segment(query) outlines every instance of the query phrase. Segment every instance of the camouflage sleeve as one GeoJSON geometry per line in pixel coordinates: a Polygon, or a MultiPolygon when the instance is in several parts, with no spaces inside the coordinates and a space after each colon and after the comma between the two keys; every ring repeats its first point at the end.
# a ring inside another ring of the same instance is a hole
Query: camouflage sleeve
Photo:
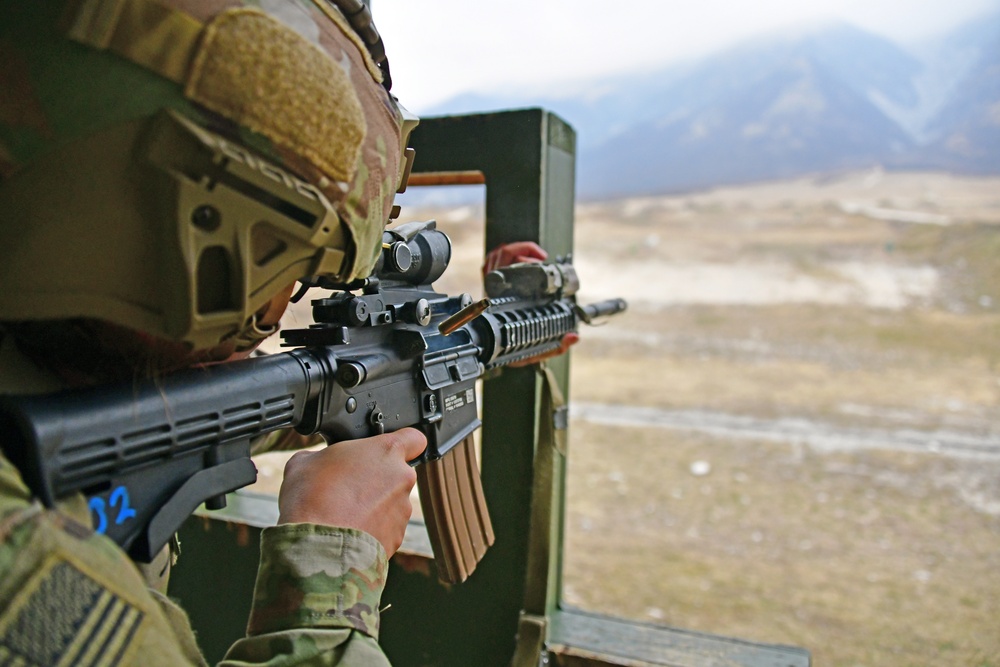
{"type": "Polygon", "coordinates": [[[261,558],[246,638],[233,645],[222,664],[229,666],[265,663],[272,665],[310,664],[352,666],[389,664],[377,643],[379,623],[378,605],[385,582],[388,563],[384,549],[376,539],[362,531],[309,524],[287,524],[264,529],[261,540],[261,558]]]}

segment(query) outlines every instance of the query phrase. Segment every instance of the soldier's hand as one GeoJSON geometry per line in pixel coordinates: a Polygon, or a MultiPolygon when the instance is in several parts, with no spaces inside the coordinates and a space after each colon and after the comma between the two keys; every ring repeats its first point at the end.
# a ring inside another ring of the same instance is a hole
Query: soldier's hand
{"type": "Polygon", "coordinates": [[[300,451],[288,460],[279,494],[279,523],[313,523],[359,529],[372,535],[381,542],[390,558],[400,546],[412,511],[410,493],[416,481],[416,472],[407,462],[418,457],[426,447],[426,437],[417,430],[408,428],[392,433],[359,440],[341,442],[318,451],[300,451]]]}
{"type": "Polygon", "coordinates": [[[482,268],[482,272],[484,276],[491,271],[516,263],[536,261],[544,261],[548,256],[545,250],[533,242],[525,241],[499,245],[486,255],[482,268]]]}

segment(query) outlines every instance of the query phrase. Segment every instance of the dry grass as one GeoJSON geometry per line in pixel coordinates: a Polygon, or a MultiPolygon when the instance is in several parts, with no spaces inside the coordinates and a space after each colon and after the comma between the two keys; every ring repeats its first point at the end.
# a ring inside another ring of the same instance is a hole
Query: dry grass
{"type": "Polygon", "coordinates": [[[870,312],[855,308],[776,305],[769,307],[682,306],[661,312],[631,312],[610,326],[587,332],[574,357],[574,398],[581,401],[618,403],[670,408],[699,408],[770,417],[793,415],[825,418],[856,423],[859,417],[853,406],[863,405],[872,413],[866,425],[875,425],[881,413],[906,413],[923,428],[940,427],[956,420],[977,423],[980,431],[999,416],[1000,386],[997,381],[1000,352],[1000,316],[989,314],[973,318],[938,312],[870,312]],[[608,378],[628,378],[608,390],[608,378]]]}
{"type": "Polygon", "coordinates": [[[616,430],[592,426],[576,429],[571,462],[565,574],[567,603],[629,617],[723,634],[810,647],[816,665],[996,665],[1000,652],[1000,517],[976,510],[962,497],[973,478],[995,498],[1000,497],[997,474],[984,475],[977,464],[926,455],[877,452],[817,454],[804,447],[758,442],[728,442],[705,437],[643,429],[616,430]],[[691,474],[697,461],[711,466],[707,475],[691,474]]]}

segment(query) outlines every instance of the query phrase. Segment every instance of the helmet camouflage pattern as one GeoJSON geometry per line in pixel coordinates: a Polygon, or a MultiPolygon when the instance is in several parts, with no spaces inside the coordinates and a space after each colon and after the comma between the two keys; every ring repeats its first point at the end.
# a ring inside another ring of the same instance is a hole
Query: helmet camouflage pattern
{"type": "Polygon", "coordinates": [[[341,282],[369,275],[403,170],[403,146],[414,123],[382,85],[383,74],[342,13],[327,0],[72,0],[65,3],[0,0],[0,322],[91,317],[204,349],[255,327],[254,314],[273,296],[302,276],[327,275],[341,282]]]}

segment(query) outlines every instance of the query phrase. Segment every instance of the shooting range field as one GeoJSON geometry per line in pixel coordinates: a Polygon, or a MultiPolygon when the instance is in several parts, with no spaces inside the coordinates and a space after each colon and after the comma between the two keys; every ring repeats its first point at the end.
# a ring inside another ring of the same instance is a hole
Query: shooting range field
{"type": "MultiPolygon", "coordinates": [[[[600,328],[585,328],[572,360],[571,447],[563,597],[568,604],[639,620],[810,648],[817,666],[1000,665],[1000,180],[874,171],[818,181],[808,179],[673,196],[578,204],[574,261],[582,280],[581,302],[623,295],[631,309],[600,328]]],[[[473,229],[482,212],[453,208],[416,217],[437,217],[456,243],[456,258],[447,289],[460,292],[472,283],[482,237],[473,229]]]]}
{"type": "MultiPolygon", "coordinates": [[[[565,604],[652,623],[806,647],[823,667],[938,665],[1000,667],[1000,179],[873,171],[659,197],[577,204],[574,258],[582,283],[581,303],[621,295],[631,308],[605,326],[585,329],[572,358],[571,446],[563,592],[565,604]]],[[[436,218],[453,239],[456,260],[437,286],[447,294],[473,290],[482,254],[482,206],[404,208],[403,220],[436,218]]]]}

